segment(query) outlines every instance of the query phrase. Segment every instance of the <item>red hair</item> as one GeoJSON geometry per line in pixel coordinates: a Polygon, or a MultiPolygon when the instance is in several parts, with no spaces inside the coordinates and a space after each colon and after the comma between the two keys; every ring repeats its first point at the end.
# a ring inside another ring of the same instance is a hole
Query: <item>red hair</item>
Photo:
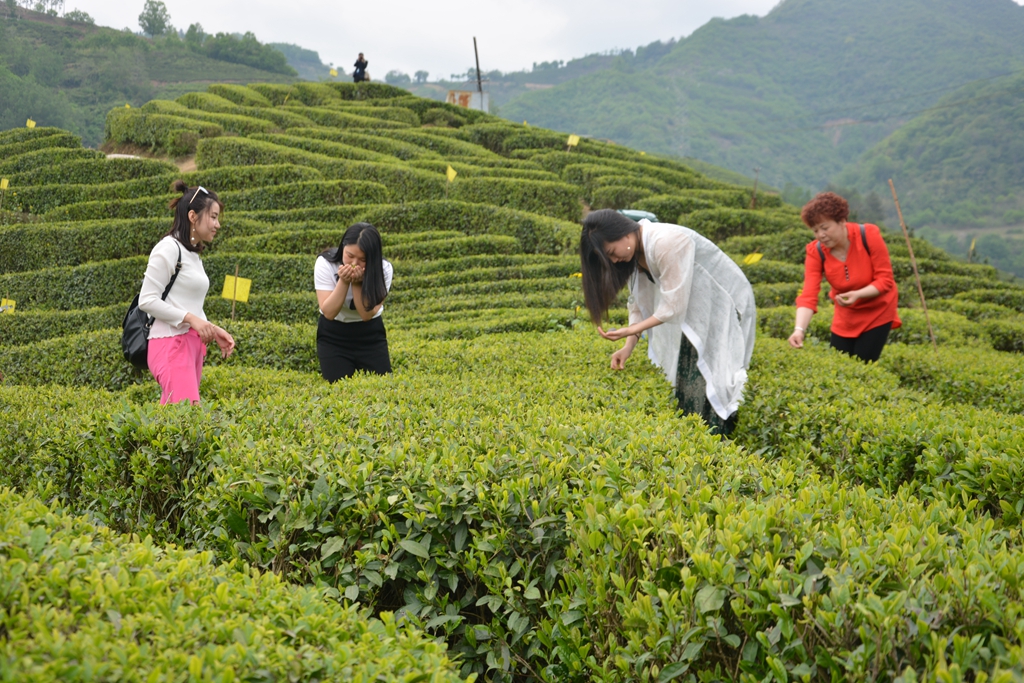
{"type": "Polygon", "coordinates": [[[844,223],[849,215],[849,204],[845,199],[833,192],[825,192],[817,195],[802,208],[801,219],[807,226],[812,228],[825,220],[832,220],[839,223],[844,223]]]}

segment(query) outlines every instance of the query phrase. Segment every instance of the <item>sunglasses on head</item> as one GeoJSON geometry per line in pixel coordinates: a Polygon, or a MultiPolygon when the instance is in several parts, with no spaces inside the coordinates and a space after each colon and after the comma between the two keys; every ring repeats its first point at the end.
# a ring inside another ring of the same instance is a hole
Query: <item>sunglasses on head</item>
{"type": "Polygon", "coordinates": [[[198,186],[189,203],[190,206],[194,201],[200,191],[209,196],[209,192],[202,186],[198,186]]]}

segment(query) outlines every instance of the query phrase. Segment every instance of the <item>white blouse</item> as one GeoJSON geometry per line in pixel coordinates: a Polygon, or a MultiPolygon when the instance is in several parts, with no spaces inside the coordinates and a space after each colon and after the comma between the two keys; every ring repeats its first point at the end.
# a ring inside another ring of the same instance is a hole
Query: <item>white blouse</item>
{"type": "Polygon", "coordinates": [[[645,219],[641,221],[644,253],[653,282],[639,269],[630,282],[629,321],[632,325],[653,315],[664,324],[648,329],[648,356],[653,363],[662,369],[670,383],[675,386],[680,343],[684,334],[698,352],[698,367],[707,384],[707,396],[710,404],[722,419],[727,419],[739,407],[755,340],[756,316],[753,290],[740,268],[713,243],[691,229],[671,224],[655,224],[645,219]]]}
{"type": "Polygon", "coordinates": [[[209,281],[198,253],[189,251],[172,236],[165,236],[151,251],[139,299],[139,308],[155,318],[149,334],[150,339],[171,337],[187,333],[192,327],[182,321],[188,312],[206,321],[203,305],[209,286],[209,281]],[[181,269],[166,299],[161,301],[161,295],[174,272],[180,248],[181,269]]]}
{"type": "MultiPolygon", "coordinates": [[[[339,263],[332,263],[322,256],[318,256],[315,263],[314,272],[314,289],[320,291],[334,291],[338,281],[337,272],[339,263]]],[[[362,318],[353,305],[353,292],[350,285],[339,314],[333,319],[340,322],[362,322],[362,318]]],[[[391,263],[382,259],[386,292],[390,290],[393,278],[393,267],[391,263]]],[[[381,316],[384,309],[383,303],[374,318],[381,316]]]]}

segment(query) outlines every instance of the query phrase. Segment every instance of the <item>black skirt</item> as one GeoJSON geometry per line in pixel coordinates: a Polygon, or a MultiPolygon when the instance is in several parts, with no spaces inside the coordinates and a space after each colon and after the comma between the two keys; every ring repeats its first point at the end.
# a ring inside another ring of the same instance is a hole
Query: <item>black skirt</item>
{"type": "Polygon", "coordinates": [[[353,375],[356,370],[363,370],[377,374],[387,374],[391,372],[391,366],[386,331],[381,315],[368,321],[345,323],[328,319],[321,314],[318,322],[317,337],[317,353],[323,378],[329,382],[353,375]]]}
{"type": "Polygon", "coordinates": [[[731,415],[725,421],[716,413],[707,397],[707,388],[706,381],[698,368],[698,353],[696,349],[684,334],[681,339],[676,381],[676,396],[679,408],[684,415],[693,414],[700,415],[704,421],[711,429],[711,433],[729,436],[735,428],[737,420],[737,412],[731,415]]]}

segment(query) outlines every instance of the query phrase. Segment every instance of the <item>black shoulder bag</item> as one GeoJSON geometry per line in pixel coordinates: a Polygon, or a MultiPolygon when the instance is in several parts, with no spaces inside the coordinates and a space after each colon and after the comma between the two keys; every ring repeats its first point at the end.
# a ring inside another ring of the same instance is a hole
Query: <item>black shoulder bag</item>
{"type": "MultiPolygon", "coordinates": [[[[155,319],[139,308],[139,295],[137,294],[130,305],[122,323],[122,335],[121,344],[124,357],[134,366],[142,370],[148,370],[148,335],[155,319]]],[[[166,299],[181,269],[181,250],[178,244],[178,257],[175,269],[161,297],[162,301],[166,299]]]]}

